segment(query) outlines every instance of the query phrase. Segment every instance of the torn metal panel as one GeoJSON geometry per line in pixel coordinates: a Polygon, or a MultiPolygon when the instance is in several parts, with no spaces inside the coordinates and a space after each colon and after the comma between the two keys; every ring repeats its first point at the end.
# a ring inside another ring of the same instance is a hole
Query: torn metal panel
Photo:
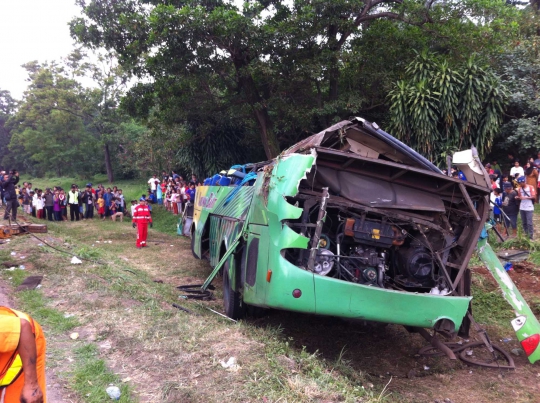
{"type": "MultiPolygon", "coordinates": [[[[515,311],[516,317],[511,323],[516,333],[517,339],[521,342],[535,336],[540,337],[540,324],[536,317],[523,297],[516,286],[508,275],[496,254],[487,242],[487,235],[478,241],[478,255],[499,285],[503,296],[515,311]]],[[[528,357],[529,361],[533,363],[540,360],[540,346],[537,346],[528,357]]]]}
{"type": "Polygon", "coordinates": [[[445,208],[444,203],[438,195],[424,191],[416,190],[406,186],[363,176],[357,175],[353,173],[334,169],[322,166],[317,169],[317,180],[328,185],[335,194],[357,203],[374,207],[393,208],[397,209],[430,211],[445,212],[445,208]]]}

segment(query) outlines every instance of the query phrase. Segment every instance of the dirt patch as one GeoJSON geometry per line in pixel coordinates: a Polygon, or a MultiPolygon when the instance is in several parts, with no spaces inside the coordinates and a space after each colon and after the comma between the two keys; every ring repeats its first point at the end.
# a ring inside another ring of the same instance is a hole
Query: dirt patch
{"type": "MultiPolygon", "coordinates": [[[[522,294],[531,294],[540,296],[540,272],[533,263],[524,261],[525,262],[518,262],[513,264],[513,269],[507,272],[511,279],[515,283],[522,294]]],[[[498,284],[486,267],[475,267],[470,270],[482,277],[482,280],[488,283],[494,287],[498,287],[498,284]]]]}
{"type": "MultiPolygon", "coordinates": [[[[540,391],[538,368],[530,364],[524,356],[514,357],[517,370],[500,372],[496,370],[471,367],[458,360],[453,361],[445,357],[422,357],[417,354],[418,350],[427,343],[417,334],[407,332],[404,327],[396,325],[382,325],[313,316],[287,312],[270,311],[270,315],[263,321],[258,320],[254,323],[261,326],[280,326],[285,337],[292,340],[296,348],[306,348],[308,352],[319,355],[330,363],[340,359],[344,360],[356,371],[363,374],[379,389],[388,384],[388,391],[397,393],[389,401],[423,402],[450,399],[454,402],[469,402],[490,403],[509,400],[500,400],[501,396],[511,397],[515,402],[533,402],[540,391]]],[[[495,343],[507,350],[519,347],[515,340],[509,343],[495,343]]]]}
{"type": "MultiPolygon", "coordinates": [[[[520,292],[524,295],[533,295],[540,296],[540,272],[534,264],[530,262],[517,262],[513,264],[514,268],[507,272],[511,279],[517,286],[520,292]]],[[[471,270],[482,277],[484,281],[489,283],[494,287],[498,287],[497,283],[487,268],[483,267],[475,267],[471,270]]]]}

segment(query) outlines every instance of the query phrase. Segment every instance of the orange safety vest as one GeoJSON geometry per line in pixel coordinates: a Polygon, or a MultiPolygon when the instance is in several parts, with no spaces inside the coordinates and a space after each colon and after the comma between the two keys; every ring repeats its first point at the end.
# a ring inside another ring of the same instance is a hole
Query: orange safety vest
{"type": "MultiPolygon", "coordinates": [[[[0,387],[4,387],[8,386],[15,381],[23,369],[22,360],[19,354],[15,351],[10,361],[8,368],[0,380],[0,387]]],[[[33,319],[26,314],[22,312],[9,308],[4,308],[10,311],[16,316],[22,319],[26,320],[30,323],[32,328],[32,331],[35,335],[35,327],[33,319]]]]}

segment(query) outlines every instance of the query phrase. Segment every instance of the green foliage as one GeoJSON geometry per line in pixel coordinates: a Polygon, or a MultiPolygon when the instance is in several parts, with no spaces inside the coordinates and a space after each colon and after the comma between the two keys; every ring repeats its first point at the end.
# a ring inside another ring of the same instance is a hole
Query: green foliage
{"type": "Polygon", "coordinates": [[[521,22],[522,38],[497,58],[499,71],[503,81],[510,91],[509,105],[506,112],[507,116],[501,130],[498,145],[499,152],[512,152],[516,155],[527,156],[535,156],[540,148],[540,44],[539,39],[540,27],[537,12],[527,12],[521,22]]]}
{"type": "Polygon", "coordinates": [[[10,130],[9,141],[10,163],[17,165],[18,169],[36,175],[43,175],[48,171],[60,176],[66,174],[82,174],[91,175],[98,172],[107,171],[109,181],[113,181],[113,165],[111,155],[120,145],[122,137],[121,124],[127,118],[117,108],[127,77],[114,62],[114,55],[97,55],[97,65],[85,62],[86,55],[75,49],[61,65],[54,62],[41,65],[36,62],[30,62],[24,66],[28,72],[30,84],[16,112],[11,114],[8,126],[10,130]],[[83,87],[77,79],[82,76],[90,77],[96,86],[92,88],[83,87]]]}
{"type": "Polygon", "coordinates": [[[12,97],[9,91],[3,90],[0,89],[0,168],[4,170],[10,169],[10,164],[13,164],[9,151],[8,146],[11,139],[11,134],[6,124],[10,116],[12,116],[15,111],[16,105],[16,101],[12,97]]]}
{"type": "Polygon", "coordinates": [[[405,79],[396,82],[393,90],[389,93],[391,120],[391,128],[395,135],[436,163],[443,164],[448,154],[475,145],[481,155],[485,155],[491,149],[492,141],[500,126],[507,96],[507,90],[496,75],[487,67],[480,67],[475,57],[470,57],[467,61],[452,68],[447,59],[425,51],[418,54],[405,70],[405,79]]]}
{"type": "MultiPolygon", "coordinates": [[[[151,77],[151,83],[135,85],[122,104],[133,116],[155,119],[169,131],[178,132],[189,128],[190,138],[180,137],[181,142],[204,139],[198,130],[203,125],[205,133],[220,133],[223,123],[232,121],[243,135],[241,146],[256,144],[255,149],[262,148],[268,158],[275,156],[279,150],[337,121],[359,114],[385,118],[385,96],[392,83],[399,79],[415,48],[429,48],[445,54],[452,60],[464,60],[476,50],[486,54],[498,51],[516,32],[515,17],[518,11],[497,0],[446,2],[427,2],[416,0],[366,2],[362,0],[317,1],[251,1],[242,4],[221,0],[211,2],[196,0],[165,2],[154,0],[128,0],[120,2],[95,1],[80,1],[84,16],[71,21],[71,34],[87,47],[104,47],[118,53],[122,67],[131,73],[151,77]]],[[[489,134],[496,122],[486,107],[485,116],[476,129],[489,134]]],[[[431,118],[428,110],[420,119],[424,138],[431,118]]],[[[421,97],[428,103],[433,95],[425,84],[421,97]]],[[[180,152],[181,161],[188,163],[196,157],[184,158],[180,152]]],[[[220,161],[208,161],[205,169],[220,161]]]]}
{"type": "Polygon", "coordinates": [[[9,148],[12,153],[12,159],[18,170],[30,172],[36,175],[42,175],[46,172],[55,172],[58,176],[65,172],[71,172],[78,173],[87,172],[95,161],[95,155],[96,150],[91,133],[86,129],[84,119],[78,114],[73,112],[73,106],[77,103],[78,94],[82,89],[78,83],[67,75],[64,68],[53,63],[40,66],[35,61],[25,65],[31,81],[28,89],[25,94],[25,99],[20,105],[16,113],[12,115],[8,123],[11,129],[11,136],[9,148]]]}

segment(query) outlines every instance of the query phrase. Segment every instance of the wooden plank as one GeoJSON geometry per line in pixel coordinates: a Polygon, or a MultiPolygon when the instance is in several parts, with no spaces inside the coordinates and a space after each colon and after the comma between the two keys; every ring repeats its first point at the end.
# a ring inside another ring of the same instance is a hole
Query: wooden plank
{"type": "Polygon", "coordinates": [[[47,233],[48,231],[47,226],[44,224],[32,224],[28,226],[28,231],[31,233],[47,233]]]}

